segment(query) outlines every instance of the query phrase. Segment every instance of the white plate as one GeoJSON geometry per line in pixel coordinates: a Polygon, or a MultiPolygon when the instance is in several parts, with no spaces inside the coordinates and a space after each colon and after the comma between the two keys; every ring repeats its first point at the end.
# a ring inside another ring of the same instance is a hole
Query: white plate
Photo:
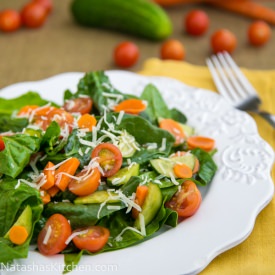
{"type": "MultiPolygon", "coordinates": [[[[121,71],[107,71],[114,86],[123,92],[128,93],[139,94],[147,83],[153,83],[158,87],[169,106],[178,108],[187,115],[189,124],[195,127],[199,134],[213,137],[217,142],[218,153],[214,157],[218,167],[218,171],[212,183],[206,188],[202,188],[203,198],[202,204],[196,215],[184,221],[175,228],[169,230],[143,243],[124,249],[92,256],[83,257],[75,271],[69,274],[90,274],[92,270],[96,273],[127,275],[154,274],[163,275],[196,274],[206,267],[214,257],[238,244],[248,237],[252,230],[258,213],[269,203],[272,198],[274,189],[270,173],[274,157],[273,149],[258,135],[256,124],[248,114],[234,109],[230,106],[218,95],[212,92],[189,87],[175,80],[161,77],[144,77],[133,73],[121,71]]],[[[30,90],[38,92],[46,99],[62,103],[64,89],[76,90],[76,86],[83,73],[65,73],[40,81],[15,84],[1,90],[0,97],[13,98],[30,90]]],[[[15,261],[16,265],[9,267],[15,274],[20,273],[37,274],[41,272],[54,274],[61,274],[63,269],[63,256],[45,257],[34,251],[30,251],[28,259],[15,261]]]]}

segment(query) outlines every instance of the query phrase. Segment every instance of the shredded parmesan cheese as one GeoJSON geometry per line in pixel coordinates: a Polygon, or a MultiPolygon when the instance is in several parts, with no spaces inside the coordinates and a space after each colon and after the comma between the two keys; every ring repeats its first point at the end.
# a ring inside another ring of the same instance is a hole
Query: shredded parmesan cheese
{"type": "Polygon", "coordinates": [[[43,240],[43,244],[45,244],[45,246],[48,242],[52,232],[52,230],[51,226],[48,226],[47,231],[43,240]]]}
{"type": "Polygon", "coordinates": [[[74,238],[77,236],[84,234],[87,234],[88,232],[87,228],[86,230],[78,231],[73,233],[66,239],[65,244],[68,245],[72,240],[74,238]]]}

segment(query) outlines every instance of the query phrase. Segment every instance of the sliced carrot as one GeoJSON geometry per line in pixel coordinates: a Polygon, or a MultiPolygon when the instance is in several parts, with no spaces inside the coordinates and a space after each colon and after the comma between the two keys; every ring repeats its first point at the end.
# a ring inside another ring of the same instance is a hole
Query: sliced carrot
{"type": "Polygon", "coordinates": [[[23,226],[19,225],[15,225],[10,229],[9,234],[9,238],[11,242],[17,245],[20,245],[24,243],[27,239],[29,235],[27,229],[23,226]]]}
{"type": "Polygon", "coordinates": [[[208,152],[212,150],[214,148],[215,144],[215,140],[207,137],[201,136],[192,136],[187,139],[187,144],[189,148],[190,149],[199,148],[204,150],[208,152]]]}
{"type": "Polygon", "coordinates": [[[17,114],[19,116],[23,116],[30,115],[31,112],[39,107],[38,105],[27,105],[23,107],[22,107],[17,114]]]}
{"type": "Polygon", "coordinates": [[[51,201],[51,197],[49,193],[47,191],[43,190],[40,192],[40,196],[44,205],[50,202],[51,201]]]}
{"type": "Polygon", "coordinates": [[[146,109],[147,106],[145,102],[139,99],[126,99],[114,107],[114,111],[117,112],[124,111],[125,113],[134,114],[138,114],[146,109]]]}
{"type": "Polygon", "coordinates": [[[55,176],[55,184],[60,190],[64,191],[67,187],[70,181],[70,177],[68,175],[62,174],[65,173],[70,175],[74,175],[76,171],[80,164],[80,162],[77,158],[73,157],[72,157],[62,164],[57,170],[55,176]]]}
{"type": "Polygon", "coordinates": [[[176,5],[180,4],[184,4],[197,3],[205,2],[207,0],[152,0],[162,6],[166,6],[167,7],[176,5]]]}
{"type": "MultiPolygon", "coordinates": [[[[197,157],[195,157],[195,163],[192,171],[193,173],[194,174],[198,172],[200,167],[200,165],[199,161],[197,157]]],[[[183,156],[187,154],[189,152],[183,151],[177,151],[177,152],[171,155],[170,158],[181,156],[183,156]]]]}
{"type": "Polygon", "coordinates": [[[185,164],[181,163],[178,163],[174,165],[173,169],[174,173],[177,178],[191,178],[193,174],[193,172],[191,168],[185,164]]]}
{"type": "MultiPolygon", "coordinates": [[[[139,205],[141,208],[144,203],[145,200],[148,193],[148,187],[145,185],[139,185],[136,190],[136,194],[135,203],[139,205]]],[[[135,220],[137,218],[140,212],[135,208],[132,208],[132,216],[135,220]]]]}
{"type": "Polygon", "coordinates": [[[39,107],[35,112],[35,115],[40,116],[46,116],[52,111],[56,109],[58,109],[58,108],[50,106],[41,106],[43,107],[39,107]]]}
{"type": "Polygon", "coordinates": [[[97,120],[96,122],[96,118],[92,115],[88,114],[83,114],[85,115],[82,115],[79,119],[77,123],[78,123],[78,127],[84,129],[89,129],[89,131],[92,131],[93,127],[96,126],[97,120]]]}
{"type": "Polygon", "coordinates": [[[47,190],[47,193],[51,196],[49,197],[54,197],[60,190],[57,186],[54,185],[54,186],[47,190]]]}
{"type": "Polygon", "coordinates": [[[172,119],[162,119],[159,123],[159,127],[162,129],[169,131],[175,138],[176,139],[175,144],[175,145],[179,145],[179,144],[183,143],[185,136],[184,132],[182,128],[178,122],[172,119]]]}
{"type": "Polygon", "coordinates": [[[43,172],[45,176],[46,180],[45,185],[44,183],[41,187],[41,189],[45,190],[49,190],[48,189],[54,186],[55,180],[55,171],[54,169],[50,169],[55,165],[53,163],[49,161],[45,167],[43,171],[43,172]]]}

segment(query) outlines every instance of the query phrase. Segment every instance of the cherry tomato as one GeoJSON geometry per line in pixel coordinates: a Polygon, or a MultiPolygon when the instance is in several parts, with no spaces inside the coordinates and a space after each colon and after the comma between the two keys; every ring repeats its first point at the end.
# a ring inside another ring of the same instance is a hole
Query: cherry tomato
{"type": "Polygon", "coordinates": [[[122,164],[122,155],[119,149],[114,145],[110,143],[101,143],[94,148],[91,155],[92,158],[98,158],[98,160],[97,160],[103,171],[103,176],[105,177],[109,177],[115,174],[120,168],[122,164]]]}
{"type": "Polygon", "coordinates": [[[266,22],[262,21],[255,21],[249,26],[248,31],[248,39],[251,45],[257,46],[261,46],[267,43],[269,40],[271,36],[271,29],[270,27],[266,22]]]}
{"type": "Polygon", "coordinates": [[[113,56],[114,61],[117,66],[127,68],[132,66],[135,65],[139,58],[139,49],[137,45],[132,42],[128,41],[126,41],[121,43],[116,46],[114,51],[113,56]]]}
{"type": "Polygon", "coordinates": [[[47,18],[47,10],[40,4],[35,2],[31,2],[29,3],[23,7],[22,12],[21,10],[22,21],[25,26],[29,28],[37,28],[42,26],[45,22],[47,18]]]}
{"type": "Polygon", "coordinates": [[[12,10],[8,9],[1,12],[0,13],[0,30],[4,31],[5,32],[11,32],[15,31],[21,27],[21,18],[20,13],[14,10],[12,10]]]}
{"type": "Polygon", "coordinates": [[[0,152],[4,150],[5,148],[5,144],[1,136],[0,137],[0,152]]]}
{"type": "Polygon", "coordinates": [[[38,239],[37,242],[39,251],[44,255],[53,255],[57,254],[66,248],[66,246],[65,242],[71,234],[72,233],[71,228],[71,227],[68,221],[63,215],[59,214],[53,214],[47,221],[45,225],[38,235],[38,239]],[[49,229],[49,226],[51,231],[51,232],[48,240],[45,240],[46,235],[49,229]]]}
{"type": "Polygon", "coordinates": [[[74,231],[73,232],[73,233],[83,231],[87,233],[80,234],[73,238],[73,242],[77,248],[81,250],[83,249],[87,250],[91,252],[96,252],[103,248],[104,246],[107,242],[110,235],[110,233],[108,229],[104,227],[98,226],[90,226],[90,227],[78,229],[74,231]]]}
{"type": "Polygon", "coordinates": [[[203,34],[208,30],[209,24],[209,18],[207,14],[204,11],[200,10],[194,10],[190,12],[189,12],[186,17],[185,20],[185,29],[187,33],[195,36],[199,36],[203,34]]]}
{"type": "Polygon", "coordinates": [[[77,98],[68,100],[67,99],[64,105],[64,109],[68,112],[73,113],[79,113],[83,114],[90,113],[90,112],[92,109],[92,99],[89,97],[81,97],[77,98]]]}
{"type": "Polygon", "coordinates": [[[227,51],[228,53],[232,53],[235,49],[237,45],[237,40],[234,34],[230,31],[226,29],[221,29],[217,31],[213,33],[213,34],[211,37],[211,44],[213,52],[216,53],[224,51],[227,51]]]}
{"type": "Polygon", "coordinates": [[[202,198],[201,199],[201,194],[197,187],[195,183],[189,180],[187,180],[181,185],[181,190],[174,195],[171,200],[166,203],[166,207],[176,211],[177,212],[179,217],[184,218],[191,216],[197,211],[200,205],[202,198]]]}
{"type": "Polygon", "coordinates": [[[33,0],[33,2],[35,2],[39,4],[45,8],[47,12],[47,14],[51,13],[53,8],[53,2],[50,0],[33,0]]]}
{"type": "Polygon", "coordinates": [[[168,59],[179,60],[183,60],[185,57],[185,49],[182,43],[177,40],[171,39],[172,40],[168,40],[162,44],[160,54],[162,59],[168,59]]]}
{"type": "Polygon", "coordinates": [[[87,175],[87,171],[83,170],[76,175],[76,177],[83,177],[79,180],[73,179],[70,182],[68,187],[71,192],[79,196],[85,196],[91,194],[96,191],[100,183],[101,174],[97,168],[91,171],[91,173],[87,175]]]}

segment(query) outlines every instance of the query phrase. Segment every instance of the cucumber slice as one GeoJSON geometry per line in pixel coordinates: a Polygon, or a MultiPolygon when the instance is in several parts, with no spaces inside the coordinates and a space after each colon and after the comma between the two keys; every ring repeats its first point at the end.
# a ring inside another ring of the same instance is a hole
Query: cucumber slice
{"type": "Polygon", "coordinates": [[[150,162],[153,168],[160,174],[164,175],[168,177],[175,177],[173,170],[173,168],[176,163],[180,163],[184,164],[188,166],[193,170],[195,163],[195,156],[191,154],[185,154],[187,155],[177,157],[169,158],[162,158],[150,160],[150,162]]]}
{"type": "Polygon", "coordinates": [[[90,195],[79,197],[74,200],[74,204],[95,204],[102,203],[108,201],[109,203],[113,203],[121,201],[118,199],[116,199],[117,195],[116,194],[112,192],[108,192],[105,190],[99,190],[101,191],[96,191],[90,195]],[[115,198],[112,198],[113,197],[115,198]]]}
{"type": "MultiPolygon", "coordinates": [[[[139,215],[142,214],[144,218],[144,220],[145,226],[151,222],[154,218],[156,215],[162,204],[162,194],[158,185],[150,182],[148,185],[148,193],[142,206],[142,210],[139,215]]],[[[134,225],[137,229],[141,230],[141,226],[139,216],[135,221],[134,225]]]]}
{"type": "Polygon", "coordinates": [[[123,185],[128,182],[131,177],[134,176],[138,176],[139,174],[139,169],[140,165],[138,163],[134,163],[129,166],[121,169],[118,172],[112,176],[107,178],[107,184],[111,186],[119,186],[123,185]]]}
{"type": "Polygon", "coordinates": [[[195,131],[196,130],[192,127],[186,124],[179,123],[181,127],[182,128],[184,133],[187,138],[193,135],[194,135],[195,131]]]}

